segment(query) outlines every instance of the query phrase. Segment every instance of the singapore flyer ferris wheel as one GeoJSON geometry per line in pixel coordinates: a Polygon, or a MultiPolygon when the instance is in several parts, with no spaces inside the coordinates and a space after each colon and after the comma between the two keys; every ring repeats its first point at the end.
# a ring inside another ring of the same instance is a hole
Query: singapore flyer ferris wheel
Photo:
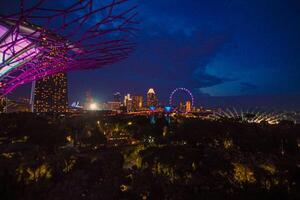
{"type": "Polygon", "coordinates": [[[194,97],[190,90],[189,90],[185,88],[175,88],[177,89],[173,90],[169,98],[169,102],[170,106],[173,106],[173,98],[176,93],[180,91],[182,91],[189,95],[191,101],[191,105],[194,106],[194,97]]]}

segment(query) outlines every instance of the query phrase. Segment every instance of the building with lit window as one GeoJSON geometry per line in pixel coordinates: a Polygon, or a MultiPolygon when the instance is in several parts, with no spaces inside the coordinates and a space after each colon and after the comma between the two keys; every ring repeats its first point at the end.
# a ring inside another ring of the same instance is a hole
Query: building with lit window
{"type": "Polygon", "coordinates": [[[108,102],[107,104],[108,110],[115,111],[119,111],[121,106],[121,102],[108,102]]]}
{"type": "Polygon", "coordinates": [[[68,100],[67,81],[67,77],[66,73],[60,73],[55,75],[43,78],[42,80],[36,81],[34,88],[33,86],[34,94],[34,102],[34,112],[47,112],[60,113],[64,113],[68,111],[68,100]]]}
{"type": "Polygon", "coordinates": [[[137,111],[142,110],[143,106],[143,96],[132,96],[132,109],[133,111],[137,111]]]}
{"type": "Polygon", "coordinates": [[[186,103],[185,110],[187,112],[191,112],[192,110],[191,101],[187,101],[186,103]]]}
{"type": "Polygon", "coordinates": [[[147,106],[148,108],[152,106],[153,106],[157,107],[158,105],[158,101],[157,97],[153,88],[150,88],[147,93],[147,106]]]}
{"type": "Polygon", "coordinates": [[[127,112],[131,112],[132,110],[132,99],[130,95],[131,94],[128,94],[124,96],[124,106],[126,107],[127,111],[127,112]]]}

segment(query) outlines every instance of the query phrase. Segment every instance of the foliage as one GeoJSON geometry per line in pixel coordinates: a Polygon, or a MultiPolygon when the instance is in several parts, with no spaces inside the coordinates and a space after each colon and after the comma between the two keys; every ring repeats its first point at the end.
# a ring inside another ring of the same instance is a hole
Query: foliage
{"type": "Polygon", "coordinates": [[[256,177],[255,179],[254,173],[251,169],[243,164],[239,163],[233,163],[234,167],[234,180],[238,183],[240,184],[251,183],[249,184],[257,182],[256,181],[256,177]]]}
{"type": "Polygon", "coordinates": [[[74,117],[70,116],[63,119],[55,116],[37,116],[33,114],[23,114],[17,115],[9,114],[0,116],[0,199],[143,199],[246,199],[299,199],[299,149],[298,145],[299,135],[299,126],[244,124],[232,122],[213,122],[196,119],[172,119],[173,123],[169,125],[164,124],[164,118],[158,119],[155,125],[150,124],[147,117],[86,115],[74,117]],[[106,142],[111,134],[125,134],[131,138],[139,139],[142,143],[111,146],[106,142]],[[75,142],[71,146],[66,140],[66,136],[72,136],[75,142]],[[144,138],[154,138],[152,142],[142,142],[144,138]],[[162,135],[166,126],[168,130],[168,135],[162,135]]]}

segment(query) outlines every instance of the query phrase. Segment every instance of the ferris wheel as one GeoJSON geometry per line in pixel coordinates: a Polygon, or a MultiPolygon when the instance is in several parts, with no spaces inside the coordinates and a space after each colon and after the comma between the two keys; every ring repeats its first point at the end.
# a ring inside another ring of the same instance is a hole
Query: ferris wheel
{"type": "Polygon", "coordinates": [[[182,91],[189,95],[191,101],[191,105],[194,106],[194,97],[190,90],[189,90],[185,88],[175,88],[177,89],[173,90],[169,98],[169,103],[171,107],[173,104],[173,97],[177,92],[182,91]]]}

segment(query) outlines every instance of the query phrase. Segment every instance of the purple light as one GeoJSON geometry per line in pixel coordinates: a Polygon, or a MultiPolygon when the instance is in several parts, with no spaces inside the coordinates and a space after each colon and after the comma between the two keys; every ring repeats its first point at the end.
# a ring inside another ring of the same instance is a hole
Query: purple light
{"type": "MultiPolygon", "coordinates": [[[[23,12],[0,17],[0,95],[9,93],[19,86],[24,84],[56,73],[73,70],[80,70],[98,68],[115,63],[127,58],[134,49],[135,44],[130,41],[136,29],[131,26],[137,23],[134,20],[136,14],[133,8],[123,11],[116,8],[128,0],[116,0],[101,7],[93,5],[93,0],[71,0],[69,5],[64,10],[46,7],[51,0],[40,0],[39,3],[24,11],[23,12]],[[33,24],[38,21],[39,26],[33,24]],[[102,15],[102,19],[98,18],[102,15]]],[[[23,5],[25,4],[26,0],[20,0],[23,5]]]]}
{"type": "Polygon", "coordinates": [[[8,29],[0,24],[0,39],[8,30],[8,29]]]}
{"type": "Polygon", "coordinates": [[[155,111],[156,109],[156,107],[155,106],[151,106],[148,108],[152,111],[155,111]]]}
{"type": "Polygon", "coordinates": [[[169,101],[170,106],[174,105],[173,104],[173,98],[174,94],[178,92],[179,91],[183,91],[185,92],[190,96],[191,100],[191,105],[194,106],[194,97],[192,93],[190,92],[191,91],[185,88],[177,88],[173,91],[172,92],[170,96],[169,101]]]}

